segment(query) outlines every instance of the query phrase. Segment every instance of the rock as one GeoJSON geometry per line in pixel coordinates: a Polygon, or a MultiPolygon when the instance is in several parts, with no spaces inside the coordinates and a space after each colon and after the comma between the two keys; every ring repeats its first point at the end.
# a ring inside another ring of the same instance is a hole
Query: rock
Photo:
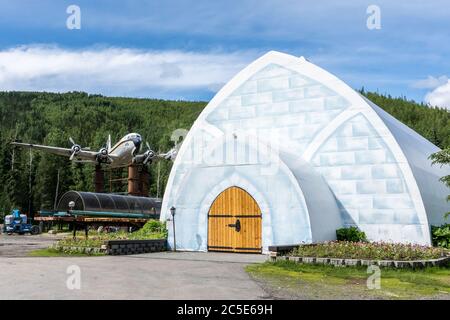
{"type": "Polygon", "coordinates": [[[377,261],[372,260],[368,260],[362,259],[361,261],[361,265],[364,266],[369,266],[378,264],[375,262],[377,261]]]}
{"type": "Polygon", "coordinates": [[[331,258],[330,260],[330,264],[336,266],[340,266],[344,265],[344,260],[346,259],[335,258],[331,258]]]}
{"type": "Polygon", "coordinates": [[[55,235],[57,234],[57,231],[55,230],[50,230],[49,229],[48,234],[55,235]]]}
{"type": "Polygon", "coordinates": [[[316,258],[316,263],[319,264],[328,264],[330,261],[330,259],[328,258],[316,258]]]}
{"type": "Polygon", "coordinates": [[[393,261],[389,260],[379,260],[377,264],[381,267],[394,267],[395,265],[393,261]]]}
{"type": "Polygon", "coordinates": [[[344,262],[345,265],[350,266],[360,266],[361,264],[361,260],[359,259],[345,259],[344,262]]]}
{"type": "Polygon", "coordinates": [[[411,266],[409,261],[394,261],[395,267],[400,268],[409,268],[411,266]]]}
{"type": "Polygon", "coordinates": [[[442,259],[431,259],[426,261],[432,266],[437,267],[435,266],[440,266],[442,263],[442,259]]]}
{"type": "Polygon", "coordinates": [[[279,255],[278,252],[274,251],[270,251],[269,254],[270,257],[275,257],[279,255]]]}
{"type": "Polygon", "coordinates": [[[304,263],[311,264],[315,263],[316,259],[317,258],[311,257],[302,257],[302,262],[304,263]]]}

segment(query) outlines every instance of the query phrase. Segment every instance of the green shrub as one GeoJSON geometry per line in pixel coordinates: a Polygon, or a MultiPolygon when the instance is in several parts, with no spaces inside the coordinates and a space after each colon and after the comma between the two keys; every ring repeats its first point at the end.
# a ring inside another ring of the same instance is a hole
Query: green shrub
{"type": "Polygon", "coordinates": [[[436,246],[450,249],[450,224],[445,224],[439,227],[435,226],[431,226],[432,240],[433,246],[436,246]]]}
{"type": "Polygon", "coordinates": [[[357,259],[384,260],[404,260],[435,259],[445,256],[447,253],[446,249],[410,244],[389,243],[377,242],[379,243],[359,242],[337,241],[314,244],[301,245],[289,254],[293,256],[307,257],[330,258],[357,259]]]}
{"type": "Polygon", "coordinates": [[[339,241],[360,242],[366,242],[367,240],[366,234],[362,231],[360,230],[356,227],[352,226],[353,227],[341,228],[336,230],[336,234],[338,242],[339,241]]]}
{"type": "Polygon", "coordinates": [[[62,239],[57,242],[57,245],[63,247],[94,247],[101,247],[104,241],[104,239],[100,237],[90,237],[87,239],[84,238],[84,236],[73,239],[72,236],[66,236],[68,237],[62,239]]]}
{"type": "Polygon", "coordinates": [[[140,229],[131,233],[122,231],[107,233],[98,233],[90,230],[88,239],[86,239],[84,233],[77,235],[76,239],[73,239],[71,234],[63,239],[58,241],[57,244],[59,247],[96,248],[100,248],[105,241],[112,240],[136,240],[159,239],[166,239],[168,235],[165,223],[162,223],[158,220],[150,220],[140,229]]]}
{"type": "Polygon", "coordinates": [[[158,220],[150,220],[140,229],[130,234],[129,235],[129,239],[150,239],[163,238],[167,238],[167,231],[165,223],[163,223],[158,220]]]}

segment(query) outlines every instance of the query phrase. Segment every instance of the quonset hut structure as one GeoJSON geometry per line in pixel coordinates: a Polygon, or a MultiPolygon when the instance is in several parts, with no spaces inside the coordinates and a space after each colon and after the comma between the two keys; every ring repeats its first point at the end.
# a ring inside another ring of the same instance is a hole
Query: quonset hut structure
{"type": "Polygon", "coordinates": [[[58,203],[56,211],[59,212],[65,212],[69,210],[76,213],[85,215],[108,216],[122,217],[123,216],[150,217],[154,218],[159,217],[160,213],[161,203],[159,199],[145,197],[127,196],[114,194],[98,193],[74,191],[69,191],[62,195],[58,203]],[[71,202],[73,203],[73,207],[69,207],[71,202]]]}
{"type": "MultiPolygon", "coordinates": [[[[356,226],[365,231],[370,240],[430,245],[430,226],[443,223],[444,213],[450,210],[445,198],[448,191],[438,178],[450,173],[448,169],[432,165],[428,157],[439,149],[424,138],[388,114],[333,75],[304,59],[277,52],[269,52],[241,71],[218,92],[198,118],[185,139],[174,164],[167,185],[161,213],[161,220],[169,219],[171,206],[176,208],[176,249],[202,251],[265,252],[270,245],[285,245],[317,242],[335,239],[335,229],[345,226],[356,226]]],[[[169,244],[173,246],[172,228],[169,224],[169,244]]]]}

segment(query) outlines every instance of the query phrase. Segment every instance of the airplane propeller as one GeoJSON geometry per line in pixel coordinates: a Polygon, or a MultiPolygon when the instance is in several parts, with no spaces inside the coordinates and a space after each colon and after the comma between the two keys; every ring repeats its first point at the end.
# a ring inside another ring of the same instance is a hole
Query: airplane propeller
{"type": "Polygon", "coordinates": [[[179,149],[181,145],[179,144],[177,144],[177,145],[166,153],[160,154],[158,155],[161,157],[167,160],[169,160],[174,161],[178,153],[179,149]]]}
{"type": "Polygon", "coordinates": [[[69,140],[72,144],[71,151],[72,151],[71,155],[69,159],[72,160],[73,160],[76,155],[80,153],[82,149],[80,145],[76,143],[75,142],[72,137],[69,137],[69,140]]]}
{"type": "Polygon", "coordinates": [[[174,161],[180,148],[181,144],[176,144],[174,148],[165,153],[162,153],[153,151],[149,143],[147,141],[145,144],[147,149],[144,153],[139,155],[135,155],[136,148],[135,147],[132,151],[133,159],[133,163],[137,163],[145,165],[152,163],[152,161],[158,158],[168,160],[174,161]]]}
{"type": "Polygon", "coordinates": [[[71,151],[72,151],[71,155],[69,159],[72,160],[74,159],[76,155],[77,155],[83,150],[90,150],[90,148],[88,147],[83,147],[83,148],[78,144],[76,143],[72,137],[69,137],[69,140],[72,144],[71,151]]]}
{"type": "Polygon", "coordinates": [[[145,165],[153,159],[156,155],[156,154],[151,148],[148,142],[146,142],[147,150],[144,154],[144,158],[143,163],[145,165]]]}
{"type": "Polygon", "coordinates": [[[107,148],[104,147],[100,149],[97,155],[97,158],[99,162],[104,162],[105,158],[110,163],[114,162],[113,161],[113,159],[109,156],[109,152],[107,148]]]}

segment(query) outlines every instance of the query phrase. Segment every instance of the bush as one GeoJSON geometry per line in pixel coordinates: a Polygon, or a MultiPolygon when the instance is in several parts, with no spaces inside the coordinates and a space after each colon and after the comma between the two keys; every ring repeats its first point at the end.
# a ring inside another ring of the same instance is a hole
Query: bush
{"type": "MultiPolygon", "coordinates": [[[[84,234],[79,234],[76,239],[73,239],[71,235],[63,239],[58,241],[56,245],[60,247],[68,248],[72,247],[77,248],[74,253],[85,253],[83,252],[78,252],[80,248],[100,248],[105,241],[112,240],[136,240],[159,239],[167,239],[167,232],[165,223],[162,223],[158,220],[149,220],[142,228],[132,233],[120,231],[109,233],[102,233],[90,232],[88,239],[85,239],[84,234]]],[[[64,253],[70,253],[69,251],[64,253]]]]}
{"type": "Polygon", "coordinates": [[[293,256],[307,257],[330,258],[355,259],[384,260],[402,260],[435,259],[445,256],[447,252],[445,249],[411,244],[387,243],[379,242],[379,243],[336,241],[328,242],[315,244],[301,245],[289,254],[293,256]]]}
{"type": "Polygon", "coordinates": [[[167,231],[165,223],[163,223],[158,220],[150,220],[140,229],[130,234],[129,235],[129,239],[150,239],[163,238],[167,238],[167,231]]]}
{"type": "Polygon", "coordinates": [[[436,246],[450,249],[450,224],[445,224],[439,227],[435,226],[431,226],[432,240],[433,247],[434,246],[436,246]]]}
{"type": "Polygon", "coordinates": [[[65,238],[60,240],[55,244],[60,247],[84,247],[82,248],[89,247],[101,247],[101,246],[105,240],[104,238],[100,237],[90,237],[86,240],[83,235],[83,237],[78,237],[75,239],[72,238],[72,236],[68,236],[65,238]]]}
{"type": "Polygon", "coordinates": [[[337,229],[336,232],[337,240],[339,241],[360,242],[367,242],[366,234],[362,231],[360,230],[356,227],[352,226],[353,227],[343,228],[337,229]]]}

